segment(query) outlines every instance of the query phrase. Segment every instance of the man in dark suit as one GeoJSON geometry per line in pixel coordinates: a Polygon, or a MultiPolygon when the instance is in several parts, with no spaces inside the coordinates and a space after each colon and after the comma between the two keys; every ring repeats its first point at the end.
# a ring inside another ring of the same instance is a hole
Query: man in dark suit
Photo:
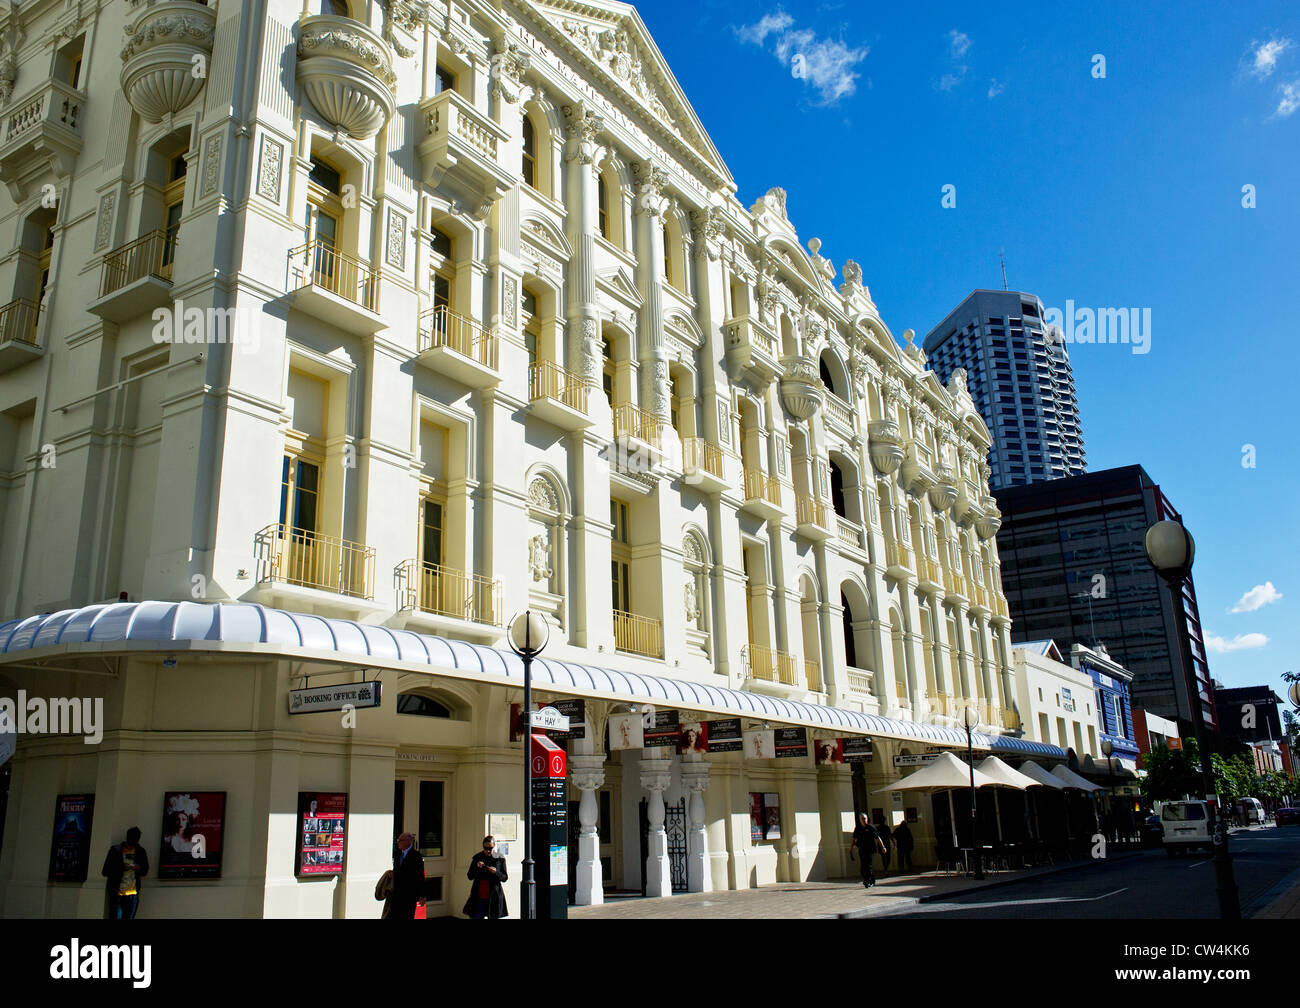
{"type": "Polygon", "coordinates": [[[393,882],[388,919],[413,919],[417,902],[423,899],[424,869],[422,856],[413,844],[414,838],[412,834],[404,832],[397,839],[397,852],[394,857],[393,872],[393,882]]]}

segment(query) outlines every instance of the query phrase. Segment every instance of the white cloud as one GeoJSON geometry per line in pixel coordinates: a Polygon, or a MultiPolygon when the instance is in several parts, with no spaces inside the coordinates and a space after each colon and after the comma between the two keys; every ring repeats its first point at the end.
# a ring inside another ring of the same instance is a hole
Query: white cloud
{"type": "Polygon", "coordinates": [[[941,91],[950,92],[963,83],[968,72],[968,65],[959,62],[964,55],[970,50],[972,44],[968,35],[953,29],[947,35],[948,45],[951,62],[951,69],[942,75],[935,85],[941,91]]]}
{"type": "Polygon", "coordinates": [[[1255,633],[1239,634],[1228,640],[1210,632],[1205,636],[1205,646],[1210,652],[1222,654],[1242,650],[1256,649],[1264,647],[1269,643],[1269,638],[1261,633],[1255,633]]]}
{"type": "Polygon", "coordinates": [[[1228,610],[1229,613],[1253,612],[1273,602],[1280,600],[1283,596],[1276,590],[1270,580],[1263,584],[1255,586],[1244,594],[1239,601],[1228,610]]]}
{"type": "Polygon", "coordinates": [[[951,91],[960,84],[963,80],[967,71],[967,67],[961,66],[957,68],[955,73],[949,73],[942,76],[937,85],[940,90],[947,91],[951,91]]]}
{"type": "Polygon", "coordinates": [[[1280,86],[1279,91],[1281,97],[1274,114],[1279,117],[1288,117],[1300,108],[1300,79],[1280,86]]]}
{"type": "Polygon", "coordinates": [[[1005,91],[1005,84],[995,79],[991,80],[987,95],[988,99],[993,99],[1005,91]]]}
{"type": "Polygon", "coordinates": [[[790,68],[792,75],[816,88],[823,104],[831,104],[856,92],[859,74],[853,70],[868,55],[869,47],[850,47],[841,41],[819,36],[812,28],[795,29],[793,18],[779,8],[767,14],[755,24],[736,29],[737,36],[742,40],[763,46],[771,37],[773,53],[782,64],[790,68]]]}
{"type": "Polygon", "coordinates": [[[954,59],[960,59],[971,48],[971,41],[968,35],[954,29],[949,32],[948,36],[950,44],[950,50],[954,59]]]}
{"type": "Polygon", "coordinates": [[[1268,77],[1274,70],[1281,54],[1293,45],[1293,41],[1289,38],[1273,38],[1266,42],[1253,42],[1249,56],[1250,72],[1261,78],[1268,77]]]}

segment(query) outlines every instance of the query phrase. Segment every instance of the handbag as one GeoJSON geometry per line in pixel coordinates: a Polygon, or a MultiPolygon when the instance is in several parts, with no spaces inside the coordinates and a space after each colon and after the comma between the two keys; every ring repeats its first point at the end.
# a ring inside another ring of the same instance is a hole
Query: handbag
{"type": "Polygon", "coordinates": [[[393,873],[391,869],[385,871],[380,877],[376,884],[374,891],[374,896],[376,900],[382,902],[390,898],[393,887],[393,873]]]}

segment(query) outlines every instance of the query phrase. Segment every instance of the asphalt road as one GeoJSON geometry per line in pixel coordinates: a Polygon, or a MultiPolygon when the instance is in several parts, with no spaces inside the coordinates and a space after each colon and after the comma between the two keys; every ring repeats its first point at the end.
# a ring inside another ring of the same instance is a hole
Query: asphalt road
{"type": "MultiPolygon", "coordinates": [[[[1137,856],[1110,861],[1095,867],[1060,873],[938,902],[910,906],[878,915],[922,919],[1198,919],[1219,917],[1214,865],[1203,852],[1170,859],[1161,848],[1137,856]]],[[[1247,916],[1252,903],[1300,869],[1300,828],[1289,826],[1236,831],[1231,835],[1230,848],[1243,916],[1247,916]]]]}

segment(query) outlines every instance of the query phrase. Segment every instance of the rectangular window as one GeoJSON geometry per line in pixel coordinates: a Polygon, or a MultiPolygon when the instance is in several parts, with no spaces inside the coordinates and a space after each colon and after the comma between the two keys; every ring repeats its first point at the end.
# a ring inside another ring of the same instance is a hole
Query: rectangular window
{"type": "Polygon", "coordinates": [[[442,857],[443,850],[443,781],[421,781],[419,785],[419,806],[418,847],[422,857],[442,857]]]}
{"type": "Polygon", "coordinates": [[[313,533],[317,532],[317,505],[319,489],[319,467],[313,463],[285,456],[282,474],[282,490],[280,510],[280,523],[300,532],[313,533]]]}
{"type": "Polygon", "coordinates": [[[422,563],[441,567],[443,541],[443,505],[439,502],[429,499],[422,501],[421,543],[422,563]]]}
{"type": "Polygon", "coordinates": [[[436,66],[434,84],[434,93],[437,94],[447,91],[453,91],[456,89],[455,84],[455,74],[440,64],[436,66]]]}
{"type": "Polygon", "coordinates": [[[610,507],[613,540],[611,567],[612,607],[617,612],[630,613],[630,557],[627,550],[628,540],[628,504],[611,498],[610,507]]]}

